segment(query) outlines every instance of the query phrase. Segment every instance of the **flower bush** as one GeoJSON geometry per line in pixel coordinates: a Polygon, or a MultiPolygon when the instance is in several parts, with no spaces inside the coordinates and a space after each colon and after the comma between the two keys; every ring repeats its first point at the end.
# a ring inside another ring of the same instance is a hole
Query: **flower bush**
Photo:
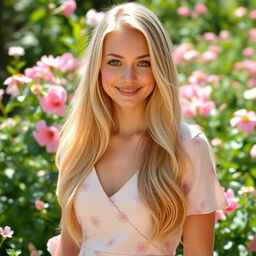
{"type": "MultiPolygon", "coordinates": [[[[228,209],[216,211],[215,255],[235,256],[256,255],[256,193],[255,189],[256,175],[256,111],[255,107],[256,91],[256,3],[250,2],[246,7],[238,0],[221,2],[211,1],[183,1],[182,6],[180,1],[141,1],[154,11],[163,22],[174,43],[173,56],[178,69],[183,116],[189,122],[198,125],[206,134],[213,147],[216,159],[217,173],[230,205],[228,209]]],[[[60,53],[43,54],[39,59],[33,59],[33,65],[28,65],[30,54],[26,44],[6,49],[10,59],[6,69],[8,73],[4,79],[0,92],[0,226],[10,225],[15,231],[14,233],[8,226],[0,229],[1,242],[0,255],[18,255],[22,252],[26,255],[47,255],[53,253],[59,238],[48,241],[51,237],[59,234],[58,227],[60,212],[55,195],[57,172],[54,162],[54,154],[59,141],[59,131],[72,100],[72,95],[77,84],[76,73],[80,65],[79,53],[84,50],[87,39],[87,32],[101,21],[104,14],[93,9],[82,15],[74,0],[66,0],[61,3],[42,7],[44,12],[48,12],[47,20],[55,20],[55,29],[59,31],[60,40],[59,45],[60,53]],[[69,31],[70,36],[61,36],[64,31],[69,31]],[[66,23],[62,24],[64,18],[66,23]]],[[[32,16],[35,22],[46,19],[45,14],[39,11],[32,16]]],[[[182,255],[182,246],[178,250],[178,255],[182,255]]]]}

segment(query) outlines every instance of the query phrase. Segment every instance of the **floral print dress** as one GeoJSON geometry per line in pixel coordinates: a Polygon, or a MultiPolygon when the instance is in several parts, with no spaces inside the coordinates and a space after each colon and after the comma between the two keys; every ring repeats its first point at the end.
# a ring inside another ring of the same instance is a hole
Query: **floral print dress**
{"type": "MultiPolygon", "coordinates": [[[[79,256],[120,256],[145,255],[149,256],[164,255],[174,256],[179,242],[179,237],[175,234],[171,234],[162,242],[157,242],[149,243],[148,239],[152,229],[151,217],[140,199],[137,188],[137,182],[138,172],[133,175],[122,188],[109,198],[103,188],[94,167],[91,172],[81,185],[77,193],[74,204],[75,212],[83,233],[83,241],[80,251],[79,256]]],[[[204,134],[188,125],[183,124],[181,135],[181,139],[187,152],[191,159],[194,166],[194,173],[188,168],[184,180],[183,189],[187,197],[188,203],[188,215],[199,214],[206,214],[219,209],[223,209],[229,206],[221,186],[216,175],[213,159],[210,153],[208,141],[204,134]]]]}

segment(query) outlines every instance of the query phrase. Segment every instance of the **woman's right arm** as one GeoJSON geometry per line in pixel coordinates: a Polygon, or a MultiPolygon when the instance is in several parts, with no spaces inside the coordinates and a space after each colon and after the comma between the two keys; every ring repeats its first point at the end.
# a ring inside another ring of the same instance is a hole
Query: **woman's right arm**
{"type": "Polygon", "coordinates": [[[55,250],[54,256],[77,256],[79,253],[80,249],[76,244],[65,227],[64,226],[61,232],[61,237],[59,242],[57,245],[56,252],[55,250]]]}

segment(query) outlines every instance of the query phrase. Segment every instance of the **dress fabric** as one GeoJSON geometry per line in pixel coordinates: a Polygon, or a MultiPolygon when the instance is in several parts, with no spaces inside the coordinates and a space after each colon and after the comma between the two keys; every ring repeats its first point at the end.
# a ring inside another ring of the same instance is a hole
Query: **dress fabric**
{"type": "MultiPolygon", "coordinates": [[[[77,192],[74,203],[74,207],[78,222],[81,226],[83,234],[83,241],[78,256],[133,256],[137,255],[152,256],[174,256],[179,242],[179,238],[176,234],[171,234],[162,242],[147,243],[152,229],[151,217],[148,211],[142,203],[139,196],[137,186],[137,179],[139,172],[135,173],[113,196],[108,197],[103,188],[98,177],[96,169],[94,167],[91,172],[83,182],[77,192]]],[[[219,209],[223,209],[229,206],[221,186],[216,175],[214,162],[209,149],[209,145],[204,133],[188,125],[183,125],[180,137],[187,152],[192,161],[194,168],[194,172],[189,168],[187,168],[183,184],[183,189],[188,201],[188,215],[199,214],[206,214],[219,209]]]]}

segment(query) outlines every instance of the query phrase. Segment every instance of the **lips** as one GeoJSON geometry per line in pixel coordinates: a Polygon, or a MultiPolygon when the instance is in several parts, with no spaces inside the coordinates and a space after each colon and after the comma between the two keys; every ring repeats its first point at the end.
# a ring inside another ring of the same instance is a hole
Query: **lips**
{"type": "Polygon", "coordinates": [[[137,91],[142,87],[125,86],[127,87],[116,87],[117,89],[125,92],[133,92],[137,91]]]}

